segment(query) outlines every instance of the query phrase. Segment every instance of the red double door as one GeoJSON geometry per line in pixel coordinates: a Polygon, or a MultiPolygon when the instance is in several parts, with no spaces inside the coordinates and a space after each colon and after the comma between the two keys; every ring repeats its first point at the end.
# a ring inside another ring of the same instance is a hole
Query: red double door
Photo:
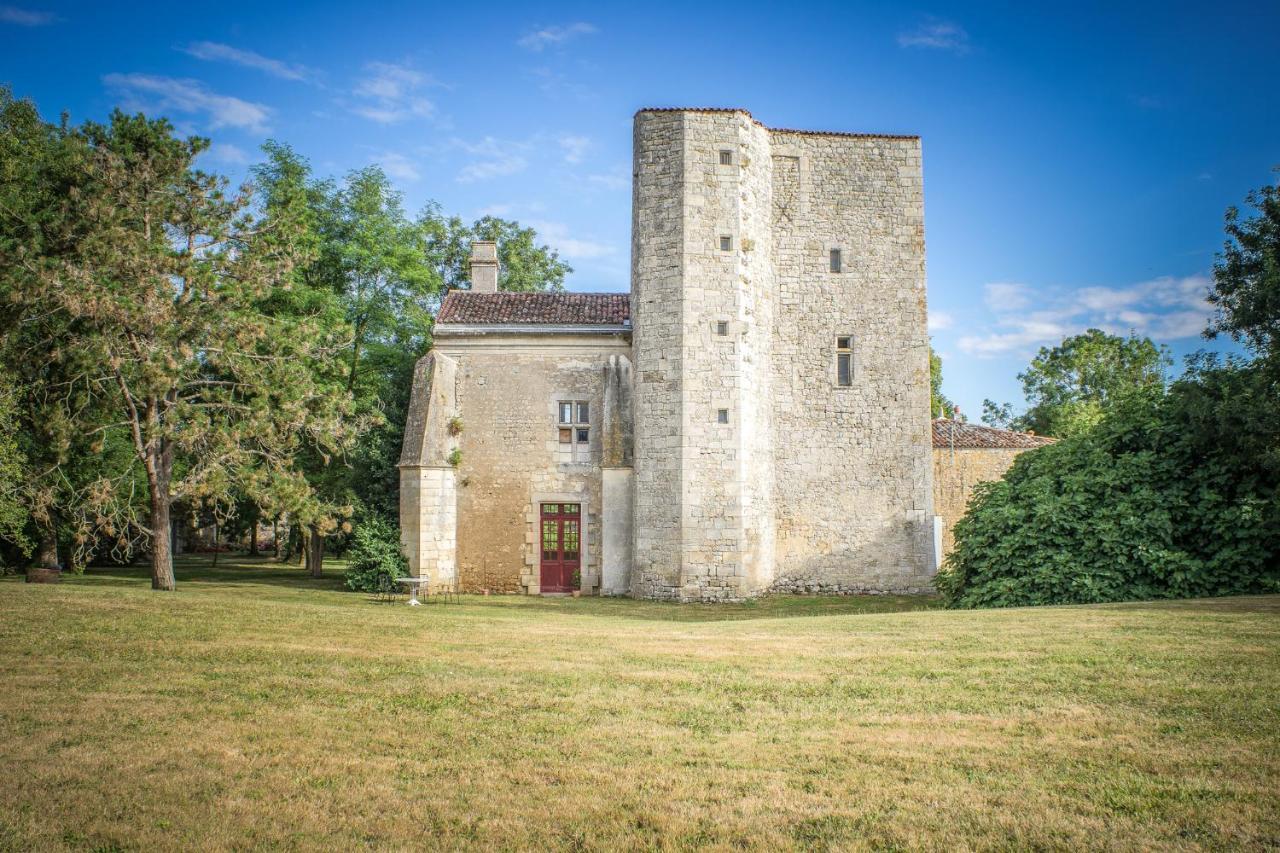
{"type": "Polygon", "coordinates": [[[541,534],[540,587],[541,592],[569,592],[580,587],[581,504],[572,503],[545,503],[541,505],[540,526],[541,534]]]}

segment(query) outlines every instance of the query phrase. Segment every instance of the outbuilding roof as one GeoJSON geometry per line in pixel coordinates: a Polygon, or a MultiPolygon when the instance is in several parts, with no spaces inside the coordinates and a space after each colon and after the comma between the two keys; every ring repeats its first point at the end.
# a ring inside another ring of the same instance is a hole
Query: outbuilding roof
{"type": "Polygon", "coordinates": [[[486,293],[455,290],[447,294],[437,316],[437,324],[472,325],[552,325],[623,326],[630,322],[630,299],[627,293],[572,293],[568,292],[536,293],[503,292],[486,293]]]}
{"type": "Polygon", "coordinates": [[[1030,449],[1054,443],[1056,439],[1016,431],[1000,429],[947,419],[940,418],[932,420],[932,439],[934,448],[979,448],[1002,449],[1030,449]]]}

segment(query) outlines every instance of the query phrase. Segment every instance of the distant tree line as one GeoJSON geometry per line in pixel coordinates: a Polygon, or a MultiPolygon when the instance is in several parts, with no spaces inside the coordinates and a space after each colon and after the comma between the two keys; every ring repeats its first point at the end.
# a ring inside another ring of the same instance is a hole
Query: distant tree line
{"type": "Polygon", "coordinates": [[[1226,214],[1227,240],[1215,266],[1209,301],[1217,309],[1205,336],[1226,335],[1243,345],[1248,357],[1218,358],[1202,353],[1190,358],[1182,376],[1170,384],[1164,378],[1168,357],[1148,339],[1113,337],[1094,330],[1042,350],[1021,378],[1030,408],[1021,416],[988,401],[984,421],[1060,436],[1062,441],[1020,455],[1003,480],[979,485],[966,516],[955,525],[956,545],[936,583],[951,605],[963,607],[1080,603],[1280,591],[1280,187],[1269,184],[1247,196],[1253,214],[1244,218],[1234,206],[1226,214]]]}
{"type": "Polygon", "coordinates": [[[174,518],[220,520],[224,530],[243,531],[263,520],[286,524],[291,548],[319,575],[327,544],[343,547],[354,528],[367,523],[385,539],[394,536],[398,485],[396,468],[414,361],[430,348],[433,316],[446,290],[467,285],[469,244],[474,238],[498,240],[504,290],[560,289],[570,268],[530,228],[489,216],[468,225],[431,204],[412,218],[380,167],[359,169],[338,180],[319,178],[290,146],[268,141],[247,185],[239,187],[197,165],[208,139],[177,136],[168,121],[114,111],[106,123],[46,123],[33,104],[0,87],[0,542],[3,561],[78,568],[94,557],[148,554],[154,589],[174,589],[171,534],[174,518]]]}

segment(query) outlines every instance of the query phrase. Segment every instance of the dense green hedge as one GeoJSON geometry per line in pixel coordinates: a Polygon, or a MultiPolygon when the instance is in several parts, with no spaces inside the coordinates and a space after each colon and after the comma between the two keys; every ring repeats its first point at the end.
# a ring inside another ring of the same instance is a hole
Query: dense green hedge
{"type": "Polygon", "coordinates": [[[1280,384],[1259,365],[1220,364],[1205,360],[1197,363],[1167,391],[1141,392],[1116,405],[1100,424],[1084,433],[1020,456],[1003,480],[979,486],[966,517],[956,524],[956,546],[938,577],[938,587],[952,607],[1012,606],[1189,597],[1280,591],[1280,384]]]}
{"type": "Polygon", "coordinates": [[[368,592],[379,592],[396,589],[395,580],[408,574],[407,562],[402,553],[397,529],[376,515],[371,515],[357,523],[347,554],[349,562],[345,577],[346,586],[352,590],[368,592]]]}

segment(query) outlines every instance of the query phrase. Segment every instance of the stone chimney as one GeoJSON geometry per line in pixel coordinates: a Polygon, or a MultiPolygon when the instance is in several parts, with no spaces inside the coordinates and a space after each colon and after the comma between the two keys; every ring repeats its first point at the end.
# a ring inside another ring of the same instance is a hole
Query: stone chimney
{"type": "Polygon", "coordinates": [[[496,293],[498,289],[499,263],[497,255],[496,241],[473,241],[472,246],[472,253],[470,258],[471,280],[471,291],[477,293],[496,293]]]}

